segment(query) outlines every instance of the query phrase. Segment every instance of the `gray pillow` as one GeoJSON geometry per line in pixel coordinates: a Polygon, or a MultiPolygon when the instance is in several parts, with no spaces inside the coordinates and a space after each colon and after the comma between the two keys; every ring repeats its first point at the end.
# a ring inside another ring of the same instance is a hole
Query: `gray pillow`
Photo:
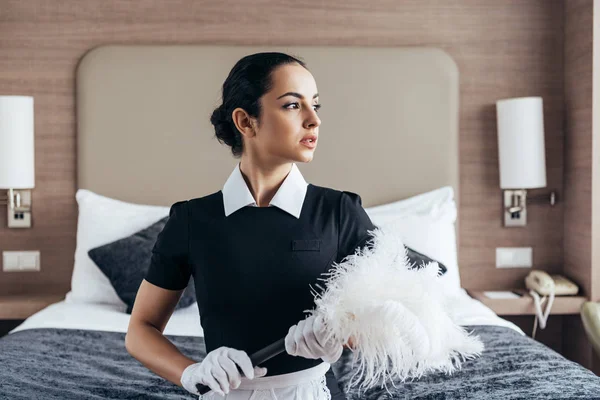
{"type": "Polygon", "coordinates": [[[434,260],[427,256],[405,245],[407,251],[407,255],[411,264],[411,268],[421,269],[422,268],[431,262],[438,262],[438,277],[444,275],[447,271],[447,267],[440,262],[436,260],[434,260]]]}
{"type": "MultiPolygon", "coordinates": [[[[127,306],[126,313],[131,314],[137,292],[148,271],[153,247],[159,234],[164,227],[169,217],[167,216],[148,227],[129,236],[93,249],[88,251],[88,255],[107,277],[119,297],[127,306]]],[[[196,300],[193,278],[191,278],[175,309],[183,308],[192,305],[196,300]]]]}

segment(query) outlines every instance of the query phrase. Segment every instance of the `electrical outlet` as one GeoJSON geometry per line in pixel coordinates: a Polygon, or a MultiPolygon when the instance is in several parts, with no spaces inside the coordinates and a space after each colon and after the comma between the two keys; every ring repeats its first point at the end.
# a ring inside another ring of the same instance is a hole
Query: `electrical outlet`
{"type": "Polygon", "coordinates": [[[532,247],[511,247],[509,248],[496,248],[496,268],[528,268],[532,267],[532,247]]]}
{"type": "Polygon", "coordinates": [[[3,251],[3,266],[2,270],[6,272],[13,271],[40,271],[40,251],[3,251]]]}

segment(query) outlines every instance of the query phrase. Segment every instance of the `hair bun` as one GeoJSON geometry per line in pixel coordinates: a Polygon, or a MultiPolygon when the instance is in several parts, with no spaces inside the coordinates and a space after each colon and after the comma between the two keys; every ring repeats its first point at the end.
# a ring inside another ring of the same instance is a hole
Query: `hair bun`
{"type": "Polygon", "coordinates": [[[211,116],[210,120],[213,125],[215,125],[226,120],[226,114],[224,110],[224,106],[222,105],[221,105],[214,110],[211,116]]]}
{"type": "Polygon", "coordinates": [[[218,140],[222,143],[232,146],[235,144],[235,134],[232,128],[232,123],[233,122],[229,121],[228,114],[222,104],[214,110],[211,116],[210,121],[213,126],[215,130],[215,134],[218,140]]]}
{"type": "Polygon", "coordinates": [[[219,119],[223,121],[227,121],[230,119],[228,114],[224,106],[225,105],[222,105],[218,107],[219,113],[219,119]]]}

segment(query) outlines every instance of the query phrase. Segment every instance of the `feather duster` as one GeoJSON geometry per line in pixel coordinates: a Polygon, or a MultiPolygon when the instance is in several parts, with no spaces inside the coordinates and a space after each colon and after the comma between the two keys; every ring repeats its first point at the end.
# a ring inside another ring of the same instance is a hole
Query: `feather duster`
{"type": "Polygon", "coordinates": [[[349,382],[351,388],[361,381],[360,389],[368,389],[381,381],[386,388],[388,381],[420,378],[427,372],[440,371],[450,374],[461,367],[461,362],[481,355],[483,344],[477,336],[472,336],[463,328],[454,323],[446,307],[447,296],[445,286],[438,277],[439,265],[434,262],[420,266],[411,265],[401,238],[391,226],[370,231],[369,245],[348,256],[340,263],[335,263],[323,279],[326,289],[319,285],[321,292],[313,291],[316,308],[307,312],[321,316],[326,324],[328,338],[351,344],[353,365],[359,364],[349,382]]]}

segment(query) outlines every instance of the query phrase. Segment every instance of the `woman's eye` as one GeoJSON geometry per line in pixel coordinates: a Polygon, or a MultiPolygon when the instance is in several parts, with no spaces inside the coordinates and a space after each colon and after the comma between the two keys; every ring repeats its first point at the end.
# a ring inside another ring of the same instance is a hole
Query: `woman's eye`
{"type": "MultiPolygon", "coordinates": [[[[291,103],[284,105],[284,108],[289,109],[299,109],[299,103],[295,102],[293,103],[291,103]]],[[[321,107],[321,104],[316,104],[314,105],[313,106],[314,110],[318,112],[318,111],[321,107]]]]}

